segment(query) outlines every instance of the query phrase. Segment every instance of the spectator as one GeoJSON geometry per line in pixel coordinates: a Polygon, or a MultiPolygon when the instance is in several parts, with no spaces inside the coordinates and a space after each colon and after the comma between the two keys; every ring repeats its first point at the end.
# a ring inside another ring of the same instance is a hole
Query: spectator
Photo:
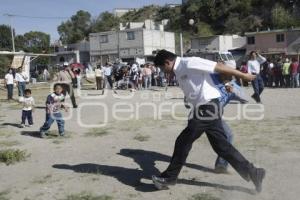
{"type": "Polygon", "coordinates": [[[291,82],[292,89],[293,88],[299,87],[299,72],[298,74],[299,69],[297,68],[299,68],[299,64],[297,60],[298,59],[293,58],[292,61],[291,65],[290,66],[291,82]]]}
{"type": "Polygon", "coordinates": [[[145,89],[149,89],[149,88],[151,85],[151,80],[152,70],[150,69],[150,65],[148,62],[146,65],[145,63],[144,69],[142,71],[144,83],[144,87],[145,89]]]}
{"type": "Polygon", "coordinates": [[[7,97],[8,101],[13,100],[13,93],[14,81],[13,70],[10,68],[5,76],[5,81],[4,83],[7,89],[7,97]]]}
{"type": "Polygon", "coordinates": [[[104,87],[106,88],[109,83],[110,88],[113,89],[112,73],[112,65],[111,63],[107,63],[104,69],[105,82],[104,87]]]}
{"type": "Polygon", "coordinates": [[[97,68],[95,70],[96,84],[96,88],[97,90],[101,90],[103,89],[104,73],[103,69],[102,69],[101,65],[97,65],[97,68]]]}
{"type": "Polygon", "coordinates": [[[77,107],[74,91],[72,85],[72,79],[76,78],[75,77],[74,73],[71,71],[70,67],[69,67],[67,62],[65,62],[63,66],[63,68],[58,74],[58,81],[63,89],[63,93],[65,97],[67,92],[68,93],[71,99],[71,100],[73,107],[73,108],[77,108],[78,106],[77,107]]]}
{"type": "Polygon", "coordinates": [[[47,69],[46,67],[43,72],[43,78],[45,82],[47,82],[50,76],[50,74],[47,69]]]}
{"type": "Polygon", "coordinates": [[[18,93],[19,97],[23,97],[24,96],[24,92],[26,88],[26,82],[28,79],[27,74],[26,76],[25,72],[22,72],[22,68],[19,68],[15,76],[15,80],[17,83],[18,89],[18,93]]]}
{"type": "Polygon", "coordinates": [[[290,67],[291,63],[290,63],[288,58],[287,57],[283,65],[283,74],[285,86],[286,88],[289,87],[290,87],[290,67]]]}

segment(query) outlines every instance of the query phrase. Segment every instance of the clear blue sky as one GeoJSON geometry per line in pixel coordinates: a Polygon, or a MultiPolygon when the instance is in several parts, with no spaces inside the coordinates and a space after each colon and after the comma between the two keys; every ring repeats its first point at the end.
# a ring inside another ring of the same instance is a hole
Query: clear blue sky
{"type": "MultiPolygon", "coordinates": [[[[97,17],[102,11],[110,11],[112,12],[114,8],[139,8],[145,5],[155,4],[158,5],[164,5],[168,3],[181,3],[183,0],[0,0],[0,24],[9,24],[9,20],[8,17],[2,15],[5,13],[28,16],[49,17],[70,17],[75,14],[79,10],[84,10],[90,12],[92,16],[97,17]]],[[[61,24],[62,21],[66,21],[68,19],[37,19],[14,17],[12,20],[13,27],[14,27],[17,34],[23,34],[29,31],[42,31],[47,33],[51,35],[51,41],[57,40],[59,36],[57,32],[57,26],[61,24]]]]}

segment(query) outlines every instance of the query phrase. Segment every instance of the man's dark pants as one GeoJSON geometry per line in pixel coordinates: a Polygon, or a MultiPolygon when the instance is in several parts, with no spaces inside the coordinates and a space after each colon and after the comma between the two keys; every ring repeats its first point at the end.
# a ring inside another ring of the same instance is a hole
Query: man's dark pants
{"type": "Polygon", "coordinates": [[[187,126],[181,133],[176,140],[174,152],[169,166],[161,175],[161,177],[170,178],[177,178],[181,170],[192,147],[193,142],[201,136],[205,132],[211,145],[216,153],[221,157],[228,161],[231,165],[245,180],[249,181],[249,176],[251,171],[255,169],[253,165],[236,150],[227,140],[222,124],[220,105],[217,98],[208,104],[200,106],[195,113],[192,119],[189,120],[187,126]],[[212,118],[210,113],[214,113],[214,119],[209,119],[212,118]]]}
{"type": "Polygon", "coordinates": [[[13,89],[14,85],[12,84],[8,84],[6,85],[7,89],[7,96],[8,100],[9,100],[13,98],[13,89]]]}
{"type": "Polygon", "coordinates": [[[256,98],[257,102],[260,102],[261,101],[260,96],[264,89],[264,85],[263,80],[260,74],[253,74],[256,75],[256,78],[251,82],[254,90],[254,98],[256,98]]]}

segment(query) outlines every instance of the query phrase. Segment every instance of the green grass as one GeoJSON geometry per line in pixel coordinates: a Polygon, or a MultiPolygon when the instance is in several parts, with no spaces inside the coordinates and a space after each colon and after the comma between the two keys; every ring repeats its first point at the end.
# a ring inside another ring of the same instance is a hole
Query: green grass
{"type": "Polygon", "coordinates": [[[18,162],[25,161],[27,157],[28,157],[31,155],[26,153],[28,152],[17,149],[7,149],[5,150],[1,150],[0,153],[0,162],[2,162],[8,165],[14,164],[18,162]]]}
{"type": "Polygon", "coordinates": [[[146,135],[137,134],[133,139],[134,139],[141,142],[148,141],[150,138],[150,136],[146,135]]]}
{"type": "Polygon", "coordinates": [[[6,196],[9,194],[9,190],[5,190],[5,191],[0,192],[0,200],[8,200],[10,199],[6,196]]]}
{"type": "Polygon", "coordinates": [[[61,200],[112,200],[113,198],[113,197],[105,195],[100,195],[100,196],[92,194],[93,193],[87,192],[80,192],[82,193],[69,195],[65,198],[61,200]]]}
{"type": "Polygon", "coordinates": [[[15,133],[15,132],[11,130],[3,128],[0,128],[0,137],[7,137],[5,138],[10,137],[16,134],[15,133]]]}
{"type": "Polygon", "coordinates": [[[21,143],[17,141],[0,141],[0,146],[3,147],[8,147],[20,145],[21,143]]]}
{"type": "Polygon", "coordinates": [[[190,197],[188,200],[222,200],[219,198],[215,197],[210,194],[202,194],[198,193],[200,194],[196,194],[190,197]]]}

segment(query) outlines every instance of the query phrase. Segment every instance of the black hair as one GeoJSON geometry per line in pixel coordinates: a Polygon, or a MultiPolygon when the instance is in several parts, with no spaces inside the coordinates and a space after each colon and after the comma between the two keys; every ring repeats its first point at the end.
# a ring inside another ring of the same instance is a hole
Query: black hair
{"type": "Polygon", "coordinates": [[[31,94],[31,90],[29,89],[25,89],[24,92],[26,94],[31,94]]]}
{"type": "Polygon", "coordinates": [[[62,88],[62,85],[58,83],[59,84],[55,84],[53,87],[54,91],[56,88],[57,86],[58,88],[58,86],[62,88]]]}
{"type": "Polygon", "coordinates": [[[166,60],[174,61],[176,59],[177,55],[173,53],[166,50],[160,50],[157,54],[154,60],[154,64],[157,66],[163,66],[166,60]]]}

